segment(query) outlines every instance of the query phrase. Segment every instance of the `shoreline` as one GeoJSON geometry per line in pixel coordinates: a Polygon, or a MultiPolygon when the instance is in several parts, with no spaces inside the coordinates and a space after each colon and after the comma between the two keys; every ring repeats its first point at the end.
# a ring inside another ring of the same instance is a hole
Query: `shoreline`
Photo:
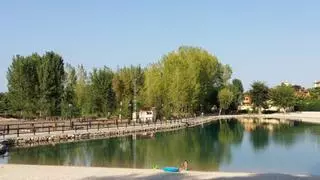
{"type": "Polygon", "coordinates": [[[119,168],[91,167],[69,166],[58,166],[36,165],[26,165],[8,164],[0,165],[0,180],[5,179],[13,179],[18,180],[27,179],[31,180],[42,179],[59,180],[63,179],[67,180],[91,179],[98,180],[107,179],[105,180],[112,179],[122,180],[131,179],[159,179],[157,180],[168,179],[174,180],[183,179],[228,179],[232,180],[239,179],[259,179],[263,180],[268,179],[319,179],[320,177],[304,175],[275,174],[268,174],[270,173],[262,174],[251,173],[235,172],[212,172],[192,171],[188,171],[177,173],[171,173],[165,172],[160,169],[141,169],[119,168]]]}

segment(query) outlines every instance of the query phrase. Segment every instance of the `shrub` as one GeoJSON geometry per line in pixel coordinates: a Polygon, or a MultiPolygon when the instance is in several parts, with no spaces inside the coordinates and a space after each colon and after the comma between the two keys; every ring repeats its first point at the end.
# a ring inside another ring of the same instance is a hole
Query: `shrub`
{"type": "Polygon", "coordinates": [[[301,101],[297,103],[295,107],[295,111],[320,111],[320,100],[303,100],[305,101],[301,101]]]}

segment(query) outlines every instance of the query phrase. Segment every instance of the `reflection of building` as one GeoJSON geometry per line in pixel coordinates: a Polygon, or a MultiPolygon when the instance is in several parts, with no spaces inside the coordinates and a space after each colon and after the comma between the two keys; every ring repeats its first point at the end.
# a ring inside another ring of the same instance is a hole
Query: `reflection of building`
{"type": "Polygon", "coordinates": [[[241,118],[237,120],[243,125],[245,130],[250,132],[251,131],[252,131],[259,127],[262,128],[266,129],[270,131],[272,131],[276,128],[277,128],[281,125],[285,124],[288,125],[292,125],[292,122],[290,121],[282,121],[278,119],[267,119],[259,118],[261,119],[253,118],[241,118]]]}

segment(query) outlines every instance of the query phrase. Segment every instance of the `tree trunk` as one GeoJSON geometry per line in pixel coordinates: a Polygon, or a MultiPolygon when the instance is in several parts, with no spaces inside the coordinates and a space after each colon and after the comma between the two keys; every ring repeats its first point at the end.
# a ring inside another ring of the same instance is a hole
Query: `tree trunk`
{"type": "Polygon", "coordinates": [[[221,107],[219,110],[219,117],[221,115],[222,109],[221,107]]]}

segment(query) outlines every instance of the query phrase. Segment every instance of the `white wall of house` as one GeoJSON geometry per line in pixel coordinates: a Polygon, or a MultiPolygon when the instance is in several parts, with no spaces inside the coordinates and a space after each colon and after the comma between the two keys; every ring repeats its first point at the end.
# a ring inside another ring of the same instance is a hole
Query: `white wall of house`
{"type": "Polygon", "coordinates": [[[139,114],[139,118],[142,122],[151,121],[153,120],[154,116],[155,115],[153,111],[140,111],[139,114]]]}

